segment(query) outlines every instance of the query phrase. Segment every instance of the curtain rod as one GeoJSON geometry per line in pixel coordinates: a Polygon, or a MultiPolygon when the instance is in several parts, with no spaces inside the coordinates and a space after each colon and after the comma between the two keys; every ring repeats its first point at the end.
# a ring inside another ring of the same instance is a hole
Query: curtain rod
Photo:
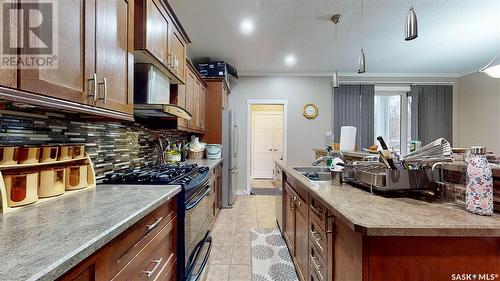
{"type": "Polygon", "coordinates": [[[413,85],[454,85],[455,83],[456,82],[448,81],[440,81],[432,82],[424,81],[422,82],[406,81],[358,81],[340,81],[340,84],[350,84],[354,85],[365,84],[392,84],[413,85]]]}

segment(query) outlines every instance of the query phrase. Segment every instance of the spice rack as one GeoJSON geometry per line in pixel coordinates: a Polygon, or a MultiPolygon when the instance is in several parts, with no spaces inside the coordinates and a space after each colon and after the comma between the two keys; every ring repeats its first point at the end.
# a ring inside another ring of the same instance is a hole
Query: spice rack
{"type": "Polygon", "coordinates": [[[4,165],[0,165],[0,214],[3,214],[22,209],[34,205],[50,201],[63,196],[67,196],[73,194],[96,187],[95,173],[93,164],[89,156],[85,153],[85,157],[57,161],[44,163],[22,164],[4,165]],[[80,189],[68,190],[61,194],[53,197],[43,198],[39,198],[36,202],[22,206],[10,207],[8,205],[8,195],[4,176],[6,172],[10,173],[19,171],[19,174],[29,170],[37,170],[50,169],[51,167],[66,166],[71,166],[77,164],[87,167],[87,186],[80,189]]]}

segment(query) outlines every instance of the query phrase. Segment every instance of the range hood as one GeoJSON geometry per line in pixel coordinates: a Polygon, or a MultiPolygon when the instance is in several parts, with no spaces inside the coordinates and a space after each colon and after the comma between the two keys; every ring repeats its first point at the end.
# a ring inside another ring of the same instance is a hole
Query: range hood
{"type": "Polygon", "coordinates": [[[140,117],[146,118],[153,117],[178,117],[190,120],[193,116],[183,108],[174,104],[170,104],[170,82],[168,77],[152,64],[143,64],[141,63],[134,66],[134,87],[135,91],[134,96],[134,115],[140,117]]]}

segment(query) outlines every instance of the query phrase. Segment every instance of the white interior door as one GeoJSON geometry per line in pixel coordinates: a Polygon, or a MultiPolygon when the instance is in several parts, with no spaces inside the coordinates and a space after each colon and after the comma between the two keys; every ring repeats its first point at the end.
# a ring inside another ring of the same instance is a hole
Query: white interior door
{"type": "Polygon", "coordinates": [[[280,112],[253,112],[252,117],[253,127],[252,134],[252,178],[272,178],[273,174],[273,165],[275,160],[281,159],[283,151],[283,114],[280,112]]]}

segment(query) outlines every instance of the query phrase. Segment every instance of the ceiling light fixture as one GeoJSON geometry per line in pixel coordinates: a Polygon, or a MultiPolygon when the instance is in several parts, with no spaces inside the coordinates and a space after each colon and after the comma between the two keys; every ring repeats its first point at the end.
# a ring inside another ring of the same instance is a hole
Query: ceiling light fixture
{"type": "Polygon", "coordinates": [[[405,24],[405,40],[408,41],[412,40],[418,37],[417,17],[413,7],[411,7],[408,13],[405,24]]]}
{"type": "Polygon", "coordinates": [[[249,35],[253,33],[255,29],[255,25],[253,21],[249,19],[245,19],[240,22],[240,32],[245,35],[249,35]]]}
{"type": "Polygon", "coordinates": [[[295,65],[297,61],[296,57],[292,54],[285,56],[285,64],[290,67],[295,65]]]}
{"type": "MultiPolygon", "coordinates": [[[[365,56],[363,48],[361,48],[361,50],[360,54],[358,58],[358,74],[361,74],[366,72],[365,56]]],[[[361,36],[363,39],[364,35],[364,20],[363,7],[364,2],[365,1],[361,0],[361,36]]]]}
{"type": "Polygon", "coordinates": [[[480,70],[480,72],[484,73],[491,77],[496,78],[500,78],[500,54],[499,53],[493,60],[480,70]]]}
{"type": "Polygon", "coordinates": [[[334,71],[332,79],[333,86],[334,88],[338,88],[340,83],[338,76],[337,67],[337,45],[338,47],[337,40],[337,24],[340,20],[341,19],[341,15],[340,14],[336,14],[331,17],[331,20],[334,24],[334,67],[334,71]]]}

